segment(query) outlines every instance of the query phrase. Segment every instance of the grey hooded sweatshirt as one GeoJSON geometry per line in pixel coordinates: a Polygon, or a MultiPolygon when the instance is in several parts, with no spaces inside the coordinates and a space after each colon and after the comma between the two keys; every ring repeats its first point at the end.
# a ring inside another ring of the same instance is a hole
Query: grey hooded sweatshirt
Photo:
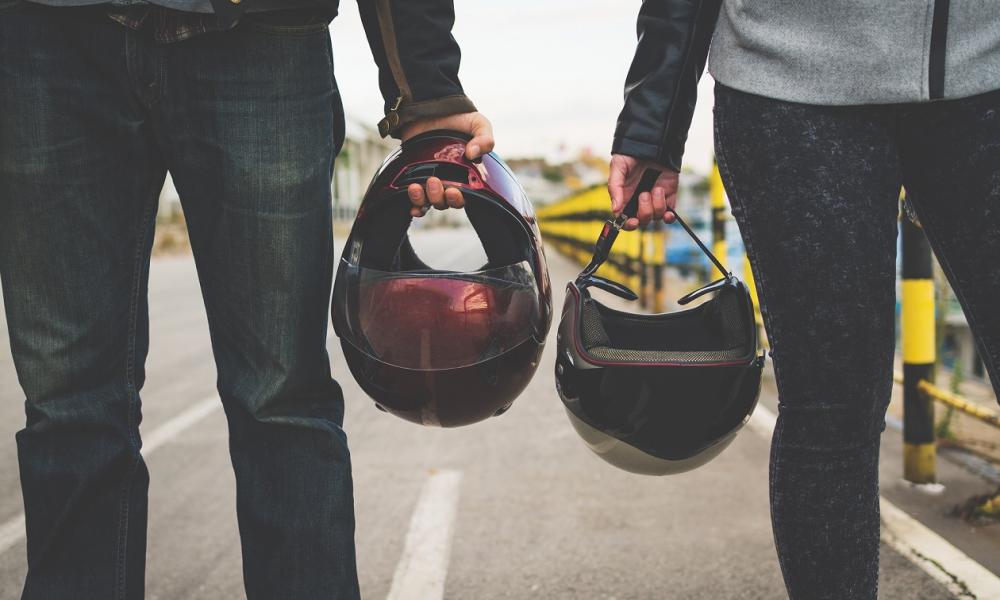
{"type": "Polygon", "coordinates": [[[971,96],[1000,88],[1000,0],[723,0],[709,56],[709,71],[717,81],[739,90],[778,99],[813,104],[841,105],[899,103],[971,96]]]}

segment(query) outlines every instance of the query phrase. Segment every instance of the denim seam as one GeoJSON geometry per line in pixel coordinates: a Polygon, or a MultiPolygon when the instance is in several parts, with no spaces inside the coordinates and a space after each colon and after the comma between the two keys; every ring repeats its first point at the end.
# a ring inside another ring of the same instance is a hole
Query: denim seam
{"type": "MultiPolygon", "coordinates": [[[[122,483],[119,501],[119,511],[117,545],[115,556],[115,577],[116,587],[114,594],[116,600],[123,598],[125,594],[126,577],[125,573],[126,563],[127,529],[128,523],[130,482],[133,475],[131,468],[122,483]]],[[[123,48],[126,72],[129,81],[135,86],[135,38],[127,31],[123,37],[123,48]]],[[[131,395],[129,383],[131,376],[130,358],[132,354],[133,339],[131,325],[132,303],[130,299],[130,319],[125,360],[125,393],[131,395]]],[[[127,420],[129,429],[131,426],[131,406],[129,406],[127,420]]],[[[135,295],[134,289],[137,283],[133,278],[131,294],[135,295]]],[[[131,405],[131,397],[126,401],[131,405]]]]}
{"type": "Polygon", "coordinates": [[[154,46],[153,48],[156,53],[153,66],[153,73],[152,82],[155,88],[152,92],[148,94],[150,106],[160,102],[166,86],[166,61],[163,56],[165,49],[160,46],[154,46]]]}
{"type": "MultiPolygon", "coordinates": [[[[332,153],[330,164],[330,173],[332,179],[335,166],[336,159],[339,153],[336,126],[337,114],[338,112],[336,103],[340,95],[339,89],[337,85],[334,66],[334,62],[332,42],[332,38],[328,36],[325,55],[329,72],[331,88],[332,98],[331,114],[335,115],[334,120],[333,127],[331,131],[332,153]]],[[[339,140],[341,148],[344,141],[339,140]]]]}
{"type": "MultiPolygon", "coordinates": [[[[717,146],[717,161],[720,168],[720,173],[725,174],[730,183],[729,189],[726,190],[731,202],[737,205],[743,214],[743,220],[748,226],[739,230],[743,233],[745,249],[751,264],[756,284],[758,300],[765,323],[765,328],[771,347],[775,345],[774,325],[766,308],[767,304],[765,291],[766,287],[764,274],[757,267],[757,256],[749,225],[749,213],[736,188],[732,173],[729,168],[721,140],[724,136],[723,130],[725,123],[724,118],[716,112],[716,120],[715,135],[720,142],[717,146]]],[[[774,365],[776,385],[780,378],[778,366],[773,360],[772,353],[772,364],[774,365]]]]}
{"type": "Polygon", "coordinates": [[[140,87],[139,79],[137,75],[138,71],[138,63],[136,34],[131,30],[126,29],[123,33],[126,76],[133,89],[133,95],[140,87]]]}
{"type": "Polygon", "coordinates": [[[136,455],[122,486],[121,509],[119,524],[117,563],[117,600],[125,600],[127,593],[127,562],[129,499],[135,475],[141,462],[141,445],[138,435],[138,391],[135,379],[136,340],[139,298],[150,223],[155,214],[157,193],[155,189],[150,195],[137,222],[136,239],[129,310],[129,315],[125,372],[125,381],[128,398],[127,426],[130,444],[136,455]]]}
{"type": "MultiPolygon", "coordinates": [[[[774,326],[766,308],[765,279],[757,266],[757,256],[749,227],[749,213],[738,192],[732,173],[729,169],[724,146],[725,130],[727,123],[717,102],[714,112],[714,131],[716,142],[716,159],[724,182],[728,180],[729,185],[726,191],[732,204],[737,205],[742,213],[745,226],[740,228],[744,241],[745,251],[751,264],[756,283],[757,296],[769,341],[772,349],[775,345],[774,326]]],[[[777,477],[780,469],[773,450],[780,445],[783,429],[780,418],[780,403],[775,428],[772,434],[769,470],[769,479],[773,482],[777,477]]],[[[769,485],[769,499],[772,534],[776,548],[782,547],[777,537],[779,528],[775,525],[773,508],[777,500],[773,488],[769,485]]],[[[780,392],[781,386],[780,370],[772,355],[772,363],[775,375],[775,382],[780,392]]],[[[783,575],[789,572],[780,552],[775,552],[783,575]]]]}

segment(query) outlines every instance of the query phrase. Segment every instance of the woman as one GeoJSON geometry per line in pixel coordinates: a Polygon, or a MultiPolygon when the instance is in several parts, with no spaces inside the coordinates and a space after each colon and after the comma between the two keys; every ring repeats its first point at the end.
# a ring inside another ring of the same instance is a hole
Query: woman
{"type": "Polygon", "coordinates": [[[879,535],[878,476],[879,438],[892,385],[898,196],[904,185],[932,246],[965,311],[995,390],[1000,383],[1000,188],[1000,12],[988,2],[830,0],[820,3],[787,0],[644,0],[638,21],[639,45],[626,83],[626,101],[616,129],[609,187],[617,214],[647,166],[665,170],[651,193],[641,197],[638,219],[630,219],[628,229],[658,218],[671,221],[683,148],[695,103],[696,86],[712,41],[709,70],[716,80],[715,140],[718,163],[753,269],[772,353],[779,396],[779,415],[772,442],[770,494],[775,543],[790,598],[875,598],[877,594],[879,535]]]}

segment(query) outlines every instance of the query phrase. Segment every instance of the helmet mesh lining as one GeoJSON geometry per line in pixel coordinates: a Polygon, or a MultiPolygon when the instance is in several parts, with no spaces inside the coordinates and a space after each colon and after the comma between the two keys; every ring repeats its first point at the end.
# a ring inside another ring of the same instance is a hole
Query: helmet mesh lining
{"type": "Polygon", "coordinates": [[[713,362],[743,359],[751,354],[752,332],[737,290],[722,290],[715,298],[693,309],[669,315],[628,315],[609,309],[592,298],[585,298],[582,305],[580,330],[581,342],[588,353],[596,358],[610,361],[643,363],[652,362],[690,363],[713,362]]]}

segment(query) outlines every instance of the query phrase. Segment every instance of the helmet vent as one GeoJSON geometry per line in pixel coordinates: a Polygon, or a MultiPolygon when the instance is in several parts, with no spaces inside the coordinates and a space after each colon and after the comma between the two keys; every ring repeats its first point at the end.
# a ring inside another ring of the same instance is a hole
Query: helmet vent
{"type": "Polygon", "coordinates": [[[401,187],[414,183],[422,183],[431,177],[437,177],[445,182],[460,184],[469,184],[469,174],[467,168],[461,165],[450,163],[420,163],[409,167],[401,173],[396,182],[397,186],[401,187]]]}

